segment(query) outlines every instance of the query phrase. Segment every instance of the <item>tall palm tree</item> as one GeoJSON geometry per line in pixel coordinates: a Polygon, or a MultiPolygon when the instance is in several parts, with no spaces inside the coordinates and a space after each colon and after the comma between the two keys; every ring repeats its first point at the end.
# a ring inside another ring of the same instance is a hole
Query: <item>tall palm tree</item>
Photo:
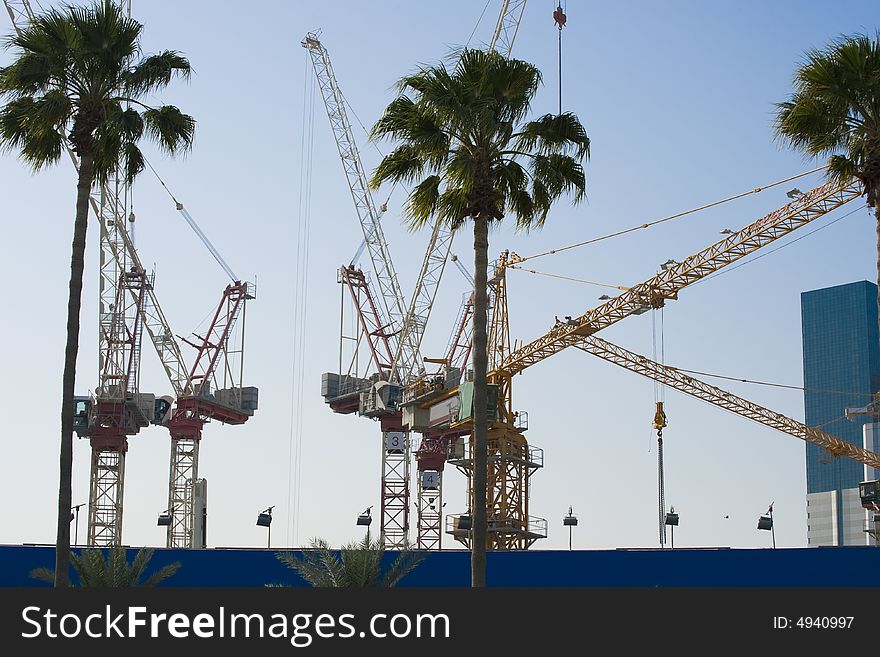
{"type": "MultiPolygon", "coordinates": [[[[795,70],[793,83],[794,92],[788,101],[777,104],[775,127],[777,138],[810,156],[817,157],[828,156],[828,176],[845,183],[855,177],[861,181],[868,206],[873,208],[876,222],[878,283],[880,283],[880,34],[870,38],[864,34],[834,39],[824,50],[812,49],[806,53],[805,61],[795,70]]],[[[878,289],[878,305],[880,305],[880,289],[878,289]]]]}
{"type": "MultiPolygon", "coordinates": [[[[130,564],[127,560],[126,549],[121,546],[113,546],[107,549],[106,559],[101,549],[93,549],[71,554],[71,563],[79,579],[79,586],[86,587],[121,588],[126,587],[153,587],[173,576],[181,566],[180,562],[171,563],[155,571],[144,581],[143,577],[154,552],[154,548],[143,548],[138,551],[130,564]]],[[[36,568],[30,574],[32,578],[51,583],[55,581],[55,571],[47,568],[36,568]]]]}
{"type": "Polygon", "coordinates": [[[589,138],[575,114],[545,115],[527,122],[531,102],[541,82],[541,74],[534,65],[489,51],[464,49],[450,56],[450,69],[443,65],[422,67],[417,73],[403,77],[398,83],[399,96],[390,103],[372,130],[372,138],[393,138],[400,144],[377,166],[370,184],[376,188],[385,181],[416,183],[409,196],[406,211],[411,229],[418,229],[436,216],[455,230],[469,220],[473,222],[475,265],[473,332],[474,399],[473,404],[474,438],[472,586],[485,587],[487,533],[486,512],[487,469],[486,435],[487,429],[487,279],[488,225],[513,213],[518,228],[527,229],[543,226],[552,203],[568,192],[577,203],[585,196],[584,160],[589,156],[589,138]]]}
{"type": "Polygon", "coordinates": [[[89,7],[68,6],[39,15],[18,34],[8,37],[4,46],[14,49],[15,59],[11,65],[0,69],[0,94],[6,102],[0,110],[0,147],[19,152],[21,159],[36,171],[56,162],[69,147],[77,157],[78,175],[67,314],[67,332],[62,387],[60,470],[56,548],[56,586],[67,586],[69,568],[73,409],[73,400],[78,343],[81,296],[90,190],[95,183],[103,183],[115,172],[131,183],[144,167],[144,157],[137,145],[144,133],[168,153],[190,149],[196,122],[173,106],[152,107],[141,99],[166,86],[176,74],[188,79],[190,62],[173,50],[141,58],[139,43],[142,25],[124,16],[111,0],[103,0],[89,7]]]}
{"type": "Polygon", "coordinates": [[[347,544],[341,548],[338,555],[333,552],[325,539],[313,538],[310,543],[310,550],[305,551],[302,558],[297,557],[290,553],[280,552],[275,555],[283,563],[294,570],[304,579],[314,587],[355,588],[394,587],[424,559],[424,554],[414,552],[405,547],[383,573],[382,566],[384,551],[384,540],[380,537],[371,540],[368,534],[360,541],[347,544]]]}

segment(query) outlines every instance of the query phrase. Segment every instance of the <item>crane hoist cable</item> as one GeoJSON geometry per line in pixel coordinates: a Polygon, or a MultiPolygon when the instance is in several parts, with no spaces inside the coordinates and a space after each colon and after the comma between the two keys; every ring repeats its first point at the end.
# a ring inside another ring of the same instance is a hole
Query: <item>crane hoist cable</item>
{"type": "Polygon", "coordinates": [[[827,168],[827,164],[808,171],[768,184],[710,203],[649,222],[601,236],[570,245],[549,250],[525,257],[520,256],[512,264],[518,264],[533,259],[558,253],[613,238],[639,230],[646,229],[671,220],[695,213],[753,194],[759,193],[765,190],[817,172],[827,168]]]}
{"type": "MultiPolygon", "coordinates": [[[[562,6],[562,0],[560,1],[553,13],[554,21],[558,29],[558,94],[559,108],[558,113],[562,115],[562,30],[566,23],[567,17],[562,6]]],[[[567,1],[566,6],[567,9],[567,1]]]]}
{"type": "Polygon", "coordinates": [[[667,365],[666,367],[680,372],[713,378],[719,378],[744,383],[768,386],[822,394],[832,394],[850,396],[856,396],[873,397],[873,394],[861,392],[814,388],[754,380],[726,375],[715,374],[706,372],[693,370],[667,365]]]}
{"type": "Polygon", "coordinates": [[[314,77],[307,74],[310,63],[306,59],[306,74],[304,78],[300,156],[300,172],[296,246],[296,264],[294,285],[292,345],[290,412],[289,420],[287,518],[286,532],[288,545],[298,544],[302,471],[303,399],[305,367],[306,340],[305,333],[308,303],[308,282],[310,245],[312,170],[314,147],[314,123],[316,92],[316,82],[314,77]]]}
{"type": "MultiPolygon", "coordinates": [[[[655,401],[655,411],[653,421],[653,426],[657,433],[658,508],[658,527],[660,548],[664,547],[666,542],[665,521],[665,471],[663,441],[663,430],[667,425],[667,418],[664,408],[665,386],[655,381],[654,389],[655,401]]],[[[652,310],[652,326],[653,360],[663,365],[665,360],[665,354],[663,330],[663,307],[652,310]],[[657,352],[658,336],[656,315],[659,311],[661,318],[660,322],[659,341],[660,348],[659,361],[657,352]]]]}

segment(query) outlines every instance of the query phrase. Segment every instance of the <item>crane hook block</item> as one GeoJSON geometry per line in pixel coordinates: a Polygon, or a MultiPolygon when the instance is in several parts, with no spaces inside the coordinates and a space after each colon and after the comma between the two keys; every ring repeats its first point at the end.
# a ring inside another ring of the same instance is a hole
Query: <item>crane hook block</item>
{"type": "Polygon", "coordinates": [[[566,16],[562,9],[561,5],[558,5],[556,9],[553,14],[554,20],[560,31],[565,26],[566,20],[566,16]]]}
{"type": "Polygon", "coordinates": [[[663,402],[659,400],[656,404],[656,410],[653,422],[654,429],[661,430],[667,426],[666,416],[663,407],[663,402]]]}

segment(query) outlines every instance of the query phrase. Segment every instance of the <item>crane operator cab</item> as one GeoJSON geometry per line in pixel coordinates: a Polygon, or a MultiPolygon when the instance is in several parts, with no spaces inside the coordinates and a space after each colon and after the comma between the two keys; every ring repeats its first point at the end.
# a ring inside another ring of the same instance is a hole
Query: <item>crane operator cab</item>
{"type": "Polygon", "coordinates": [[[89,435],[89,413],[91,406],[91,401],[89,397],[81,396],[74,396],[73,424],[73,429],[80,437],[89,435]]]}
{"type": "Polygon", "coordinates": [[[859,484],[859,490],[860,498],[863,508],[876,511],[880,511],[880,481],[864,481],[859,484]]]}
{"type": "Polygon", "coordinates": [[[157,425],[164,425],[170,417],[170,413],[173,402],[173,398],[166,395],[155,399],[154,404],[154,410],[152,424],[157,425]]]}

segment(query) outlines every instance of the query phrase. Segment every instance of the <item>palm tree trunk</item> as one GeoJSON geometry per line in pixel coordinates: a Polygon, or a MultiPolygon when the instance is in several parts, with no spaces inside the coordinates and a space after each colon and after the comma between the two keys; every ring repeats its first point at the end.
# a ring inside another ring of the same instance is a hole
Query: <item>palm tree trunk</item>
{"type": "Polygon", "coordinates": [[[473,465],[472,554],[472,587],[486,587],[487,509],[486,499],[487,491],[487,352],[487,284],[488,218],[480,216],[474,219],[474,248],[475,260],[474,283],[473,346],[474,384],[473,409],[474,443],[473,465]]]}
{"type": "Polygon", "coordinates": [[[90,190],[93,176],[93,156],[87,155],[81,158],[77,188],[76,212],[72,248],[67,319],[67,335],[62,390],[60,466],[56,547],[55,587],[69,587],[71,491],[72,487],[74,392],[80,322],[80,314],[90,190]]]}

